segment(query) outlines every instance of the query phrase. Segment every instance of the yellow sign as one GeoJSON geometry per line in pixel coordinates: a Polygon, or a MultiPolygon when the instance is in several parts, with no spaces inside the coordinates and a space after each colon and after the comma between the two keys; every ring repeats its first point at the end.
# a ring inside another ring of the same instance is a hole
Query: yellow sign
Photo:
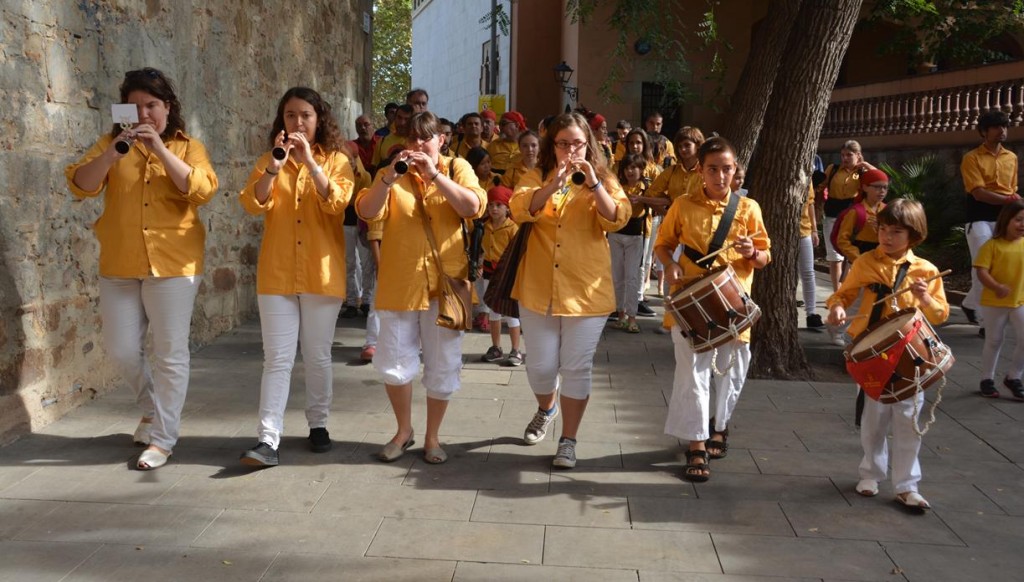
{"type": "Polygon", "coordinates": [[[480,95],[478,102],[478,111],[482,112],[489,109],[494,111],[498,116],[507,111],[506,106],[506,96],[502,94],[495,94],[491,95],[480,95]]]}

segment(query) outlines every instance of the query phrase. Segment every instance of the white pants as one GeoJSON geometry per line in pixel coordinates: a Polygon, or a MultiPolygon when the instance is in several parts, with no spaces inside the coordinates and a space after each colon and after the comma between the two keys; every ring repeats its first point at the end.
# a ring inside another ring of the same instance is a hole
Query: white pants
{"type": "MultiPolygon", "coordinates": [[[[995,222],[979,221],[967,223],[966,236],[972,263],[976,257],[981,247],[986,242],[991,239],[994,233],[995,222]]],[[[980,309],[980,299],[983,286],[978,279],[976,270],[971,268],[971,288],[962,302],[962,306],[976,311],[980,309]]],[[[983,315],[979,314],[979,323],[983,322],[983,315]]]]}
{"type": "Polygon", "coordinates": [[[371,302],[368,314],[366,328],[366,335],[364,344],[364,348],[367,347],[376,346],[380,328],[380,319],[375,307],[374,302],[371,302]]]}
{"type": "Polygon", "coordinates": [[[827,262],[841,262],[845,259],[832,244],[830,236],[837,218],[825,216],[823,219],[824,224],[823,229],[823,235],[825,243],[826,254],[825,257],[827,262]]]}
{"type": "Polygon", "coordinates": [[[807,236],[799,238],[798,256],[802,293],[806,315],[811,315],[815,313],[816,301],[816,283],[814,267],[814,250],[811,236],[807,236]]]}
{"type": "Polygon", "coordinates": [[[490,314],[491,312],[490,308],[484,302],[484,297],[489,281],[479,277],[473,283],[474,288],[478,302],[473,309],[474,315],[485,314],[490,314]]]}
{"type": "Polygon", "coordinates": [[[356,306],[360,301],[367,305],[371,302],[375,290],[376,268],[370,248],[365,244],[358,235],[358,226],[343,226],[345,240],[346,260],[347,294],[346,301],[347,305],[356,306]]]}
{"type": "Polygon", "coordinates": [[[140,279],[99,277],[100,307],[104,343],[109,356],[113,359],[136,396],[136,402],[143,415],[153,418],[151,444],[165,450],[172,450],[179,437],[181,412],[186,398],[190,372],[189,336],[191,319],[199,281],[198,276],[161,278],[151,277],[140,279]],[[152,369],[144,351],[147,330],[152,330],[152,369]]]}
{"type": "Polygon", "coordinates": [[[982,306],[980,309],[984,319],[985,341],[982,352],[982,361],[981,365],[982,379],[994,379],[1007,323],[1013,328],[1016,339],[1016,348],[1014,352],[1011,365],[1006,374],[1007,378],[1020,379],[1024,370],[1024,306],[1019,306],[1015,308],[982,306]]]}
{"type": "Polygon", "coordinates": [[[644,248],[644,237],[636,235],[625,235],[614,233],[609,233],[608,238],[611,256],[612,275],[614,286],[617,309],[623,311],[628,316],[633,317],[637,315],[638,302],[634,300],[634,296],[642,296],[641,289],[641,272],[644,248]]]}
{"type": "Polygon", "coordinates": [[[487,310],[489,322],[493,323],[502,321],[506,324],[508,328],[517,328],[521,327],[521,322],[519,318],[504,316],[492,310],[484,304],[483,299],[484,294],[491,283],[491,280],[485,280],[481,278],[477,282],[483,281],[484,292],[479,292],[481,303],[487,310]]]}
{"type": "MultiPolygon", "coordinates": [[[[652,218],[652,225],[650,235],[644,239],[644,242],[640,275],[640,288],[638,294],[638,302],[643,301],[649,284],[651,270],[655,260],[654,251],[655,244],[662,219],[659,215],[652,218]]],[[[667,290],[662,284],[664,277],[659,280],[659,285],[662,285],[661,294],[667,293],[667,290]]]]}
{"type": "MultiPolygon", "coordinates": [[[[710,374],[713,351],[698,354],[694,352],[688,340],[683,337],[679,327],[674,325],[671,334],[674,346],[676,364],[672,393],[665,425],[665,433],[680,439],[690,441],[703,441],[710,437],[709,423],[710,419],[710,374]]],[[[732,366],[721,376],[715,375],[715,430],[719,432],[726,430],[744,385],[751,358],[749,344],[737,340],[733,340],[717,348],[716,365],[719,369],[727,365],[730,359],[734,359],[732,366]]]]}
{"type": "Polygon", "coordinates": [[[342,303],[342,298],[311,294],[289,295],[261,295],[258,299],[264,355],[264,361],[260,400],[259,440],[277,449],[283,429],[284,415],[289,395],[291,374],[296,354],[296,344],[300,342],[305,372],[306,396],[306,416],[309,428],[325,428],[333,393],[333,380],[331,352],[337,319],[342,303]]]}
{"type": "Polygon", "coordinates": [[[608,316],[563,316],[543,315],[521,307],[520,313],[523,324],[528,331],[531,351],[527,363],[527,375],[532,391],[538,395],[548,395],[560,389],[562,395],[577,400],[586,400],[591,392],[593,363],[595,352],[608,316]]]}
{"type": "Polygon", "coordinates": [[[889,461],[889,446],[886,438],[891,427],[893,436],[892,441],[892,473],[893,489],[896,494],[917,491],[917,485],[921,478],[921,472],[918,456],[921,445],[921,437],[913,430],[915,398],[918,402],[918,407],[925,407],[924,395],[922,391],[914,397],[892,404],[884,404],[866,397],[861,423],[861,441],[864,455],[859,468],[860,478],[882,482],[886,478],[889,461]]]}
{"type": "Polygon", "coordinates": [[[375,369],[382,374],[384,383],[393,386],[401,386],[411,383],[420,370],[420,352],[422,348],[423,368],[422,382],[429,398],[447,401],[461,386],[462,348],[463,332],[452,330],[436,325],[438,309],[436,300],[431,300],[428,309],[423,311],[395,311],[381,310],[377,312],[380,319],[380,328],[376,352],[373,362],[375,369]]]}

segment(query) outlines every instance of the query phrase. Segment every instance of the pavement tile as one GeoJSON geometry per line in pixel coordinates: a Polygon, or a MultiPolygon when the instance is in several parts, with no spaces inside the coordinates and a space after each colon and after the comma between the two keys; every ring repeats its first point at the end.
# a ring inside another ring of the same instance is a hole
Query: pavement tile
{"type": "Polygon", "coordinates": [[[807,449],[801,440],[791,428],[781,427],[762,428],[758,427],[753,427],[731,423],[729,441],[730,448],[775,450],[796,451],[806,451],[807,449]]]}
{"type": "Polygon", "coordinates": [[[59,502],[27,500],[0,500],[0,540],[14,539],[18,533],[31,526],[48,514],[61,506],[59,502]]]}
{"type": "Polygon", "coordinates": [[[846,540],[830,540],[723,534],[711,534],[724,573],[759,575],[770,572],[774,575],[788,577],[829,578],[849,580],[892,580],[893,563],[878,543],[846,540]]]}
{"type": "Polygon", "coordinates": [[[637,582],[637,574],[635,570],[622,570],[531,565],[493,564],[485,564],[469,562],[459,562],[452,582],[521,582],[525,580],[533,580],[549,582],[637,582]]]}
{"type": "MultiPolygon", "coordinates": [[[[556,428],[549,433],[549,437],[535,445],[525,445],[521,438],[502,437],[493,440],[486,462],[519,463],[527,462],[532,467],[540,458],[542,461],[537,467],[550,468],[550,463],[557,450],[557,437],[560,428],[556,423],[556,428]]],[[[597,467],[620,468],[624,465],[618,443],[598,442],[580,442],[576,449],[578,468],[592,468],[597,467]]]]}
{"type": "Polygon", "coordinates": [[[557,494],[539,495],[516,491],[487,491],[479,494],[472,509],[472,522],[483,522],[613,528],[630,528],[630,514],[626,498],[585,495],[557,494]]]}
{"type": "Polygon", "coordinates": [[[232,548],[241,550],[254,548],[254,532],[273,532],[275,551],[315,554],[327,554],[357,557],[364,553],[383,519],[377,515],[300,514],[273,511],[229,510],[222,512],[190,545],[197,547],[225,549],[232,548]]]}
{"type": "Polygon", "coordinates": [[[1024,518],[1017,516],[1011,516],[961,512],[951,513],[939,512],[942,521],[959,536],[967,546],[972,548],[1013,553],[1019,553],[1024,545],[1024,518]]]}
{"type": "Polygon", "coordinates": [[[793,530],[776,501],[734,501],[722,502],[702,500],[630,496],[629,501],[629,513],[634,529],[640,529],[768,535],[783,536],[793,535],[793,530]]]}
{"type": "Polygon", "coordinates": [[[193,475],[183,475],[174,486],[152,501],[156,505],[207,507],[308,513],[330,485],[326,482],[310,480],[274,480],[271,487],[268,480],[260,478],[260,471],[248,471],[243,473],[228,474],[219,478],[210,478],[193,475]]]}
{"type": "Polygon", "coordinates": [[[767,475],[751,475],[739,473],[714,473],[714,465],[712,462],[712,477],[708,482],[695,484],[698,498],[719,501],[787,501],[828,502],[846,505],[844,498],[830,479],[822,477],[767,475]]]}
{"type": "Polygon", "coordinates": [[[695,497],[693,486],[680,478],[678,471],[671,467],[652,467],[647,470],[631,469],[593,469],[552,472],[550,479],[550,493],[563,493],[575,495],[595,495],[621,497],[637,495],[642,496],[675,497],[695,497]]]}
{"type": "Polygon", "coordinates": [[[813,453],[825,452],[832,453],[848,453],[860,457],[863,453],[860,442],[859,431],[856,427],[850,426],[838,429],[806,429],[798,427],[794,430],[794,433],[806,450],[813,453]]]}
{"type": "Polygon", "coordinates": [[[662,531],[649,531],[548,526],[544,542],[544,565],[629,569],[641,569],[682,572],[700,572],[717,573],[721,571],[710,537],[705,533],[662,531]]]}
{"type": "Polygon", "coordinates": [[[857,469],[861,458],[861,454],[826,452],[817,453],[798,451],[754,450],[750,452],[761,473],[769,475],[816,476],[840,476],[857,475],[857,469]]]}
{"type": "Polygon", "coordinates": [[[0,497],[12,499],[24,499],[135,504],[149,504],[172,487],[181,479],[181,475],[156,471],[146,472],[130,470],[124,465],[119,471],[87,470],[80,467],[45,467],[0,493],[0,497]]]}
{"type": "Polygon", "coordinates": [[[141,507],[114,503],[89,503],[71,502],[62,504],[59,509],[39,520],[17,534],[16,539],[28,541],[40,541],[174,546],[188,546],[222,512],[218,508],[166,507],[141,507]]]}
{"type": "Polygon", "coordinates": [[[498,369],[488,370],[482,370],[464,369],[461,374],[461,380],[466,383],[485,384],[508,385],[512,372],[507,370],[498,369]]]}
{"type": "MultiPolygon", "coordinates": [[[[897,541],[938,545],[963,546],[963,542],[935,514],[913,515],[892,503],[877,503],[872,506],[841,507],[831,504],[784,502],[780,505],[798,537],[876,541],[897,541]]],[[[876,496],[875,501],[882,500],[876,496]]]]}
{"type": "Polygon", "coordinates": [[[1001,484],[977,484],[975,487],[1007,514],[1017,516],[1024,516],[1024,491],[1017,485],[1012,486],[1001,484]]]}
{"type": "Polygon", "coordinates": [[[931,582],[943,580],[955,581],[966,580],[1014,580],[1024,568],[1024,554],[1019,551],[1008,552],[969,548],[954,548],[906,543],[895,543],[889,542],[883,544],[887,553],[900,569],[902,575],[911,582],[931,582]]]}
{"type": "Polygon", "coordinates": [[[952,481],[974,483],[1000,483],[1012,485],[1016,487],[1024,487],[1024,470],[1019,466],[1010,462],[978,461],[966,462],[962,460],[954,460],[939,458],[920,456],[923,477],[930,481],[952,481]]]}
{"type": "Polygon", "coordinates": [[[376,558],[290,553],[281,553],[265,575],[259,578],[260,582],[308,582],[312,580],[336,580],[340,577],[347,581],[358,582],[451,582],[457,563],[453,561],[376,558]]]}
{"type": "Polygon", "coordinates": [[[418,460],[413,464],[403,484],[419,489],[468,490],[526,490],[540,494],[549,492],[549,462],[541,462],[541,458],[523,464],[470,461],[458,462],[450,459],[446,464],[434,465],[418,460]]]}
{"type": "MultiPolygon", "coordinates": [[[[3,491],[28,477],[34,473],[42,469],[42,467],[17,464],[19,465],[7,466],[0,465],[0,498],[4,497],[3,491]]],[[[3,449],[0,449],[0,464],[7,461],[2,455],[3,449]]]]}
{"type": "MultiPolygon", "coordinates": [[[[782,578],[770,576],[750,576],[719,574],[702,574],[667,572],[657,572],[640,570],[640,582],[781,582],[782,578]]],[[[787,582],[820,582],[820,578],[798,578],[786,577],[787,582]]]]}
{"type": "MultiPolygon", "coordinates": [[[[65,576],[85,561],[100,548],[101,544],[78,544],[68,543],[57,544],[46,542],[0,541],[0,556],[4,556],[0,563],[0,582],[52,582],[56,580],[66,580],[65,576]]],[[[107,580],[107,578],[98,577],[94,580],[107,580]]]]}
{"type": "Polygon", "coordinates": [[[318,501],[311,513],[315,515],[324,514],[367,515],[403,518],[437,519],[469,521],[478,492],[471,490],[420,489],[395,483],[340,483],[334,482],[318,501]]]}
{"type": "Polygon", "coordinates": [[[174,582],[250,582],[258,579],[269,567],[276,553],[255,550],[247,551],[232,549],[208,549],[189,547],[121,545],[104,545],[61,582],[135,582],[153,579],[155,572],[173,572],[174,582]]]}
{"type": "Polygon", "coordinates": [[[415,558],[480,562],[519,563],[540,563],[543,554],[544,526],[507,524],[498,524],[434,520],[385,518],[366,555],[372,557],[415,558]],[[424,543],[425,540],[444,540],[444,543],[424,543]]]}
{"type": "Polygon", "coordinates": [[[113,470],[123,466],[131,459],[141,453],[141,448],[132,445],[130,434],[110,434],[92,438],[75,438],[53,435],[34,434],[25,436],[14,443],[0,449],[0,465],[31,467],[86,467],[92,470],[113,470]]]}

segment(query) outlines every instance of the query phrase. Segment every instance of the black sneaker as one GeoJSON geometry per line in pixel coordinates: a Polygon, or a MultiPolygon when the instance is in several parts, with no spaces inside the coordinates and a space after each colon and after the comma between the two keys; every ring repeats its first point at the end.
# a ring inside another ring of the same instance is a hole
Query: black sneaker
{"type": "Polygon", "coordinates": [[[1003,385],[1012,392],[1015,401],[1024,401],[1024,385],[1020,379],[1016,379],[1004,378],[1003,385]]]}
{"type": "Polygon", "coordinates": [[[359,311],[357,307],[353,306],[347,306],[341,314],[341,317],[346,319],[353,318],[357,317],[359,315],[359,311]]]}
{"type": "Polygon", "coordinates": [[[279,465],[279,458],[278,451],[274,449],[267,443],[261,442],[250,450],[244,452],[240,457],[242,464],[255,467],[270,467],[279,465]]]}
{"type": "Polygon", "coordinates": [[[975,310],[970,308],[965,307],[961,305],[961,309],[965,315],[969,323],[977,325],[978,323],[975,310]]]}
{"type": "Polygon", "coordinates": [[[359,310],[363,317],[368,317],[368,312],[369,314],[370,307],[368,303],[364,303],[360,306],[359,310]]]}
{"type": "Polygon", "coordinates": [[[646,301],[642,301],[638,303],[637,311],[637,315],[641,316],[650,317],[657,315],[652,308],[648,305],[646,301]]]}
{"type": "Polygon", "coordinates": [[[310,448],[313,453],[321,453],[328,452],[332,447],[332,443],[330,439],[328,430],[322,426],[318,428],[311,428],[309,434],[310,448]]]}
{"type": "Polygon", "coordinates": [[[999,393],[995,386],[994,381],[990,379],[985,379],[980,382],[980,392],[982,396],[990,398],[999,398],[999,393]]]}
{"type": "Polygon", "coordinates": [[[825,327],[824,323],[820,315],[816,314],[811,314],[806,316],[806,327],[809,329],[820,329],[825,327]]]}
{"type": "Polygon", "coordinates": [[[482,361],[487,362],[496,362],[503,359],[504,357],[503,353],[501,348],[497,346],[493,346],[487,350],[487,351],[481,358],[482,361]]]}

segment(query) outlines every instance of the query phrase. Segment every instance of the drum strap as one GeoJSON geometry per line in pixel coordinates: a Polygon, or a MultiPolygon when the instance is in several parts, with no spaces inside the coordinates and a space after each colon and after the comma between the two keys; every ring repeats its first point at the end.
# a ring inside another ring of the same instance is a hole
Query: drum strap
{"type": "Polygon", "coordinates": [[[695,249],[683,244],[683,253],[695,264],[703,269],[708,270],[715,261],[715,256],[705,261],[700,261],[703,257],[716,252],[722,248],[735,216],[740,196],[730,192],[730,197],[721,219],[706,252],[702,253],[695,249]]]}
{"type": "MultiPolygon", "coordinates": [[[[906,261],[898,268],[892,288],[879,283],[875,283],[868,286],[869,289],[874,292],[876,299],[883,297],[893,292],[893,290],[899,289],[910,267],[910,261],[906,261]]],[[[855,422],[856,427],[860,427],[865,401],[865,394],[863,390],[859,390],[856,401],[855,422]]],[[[880,320],[885,306],[884,302],[873,306],[868,322],[869,327],[880,320]]]]}

